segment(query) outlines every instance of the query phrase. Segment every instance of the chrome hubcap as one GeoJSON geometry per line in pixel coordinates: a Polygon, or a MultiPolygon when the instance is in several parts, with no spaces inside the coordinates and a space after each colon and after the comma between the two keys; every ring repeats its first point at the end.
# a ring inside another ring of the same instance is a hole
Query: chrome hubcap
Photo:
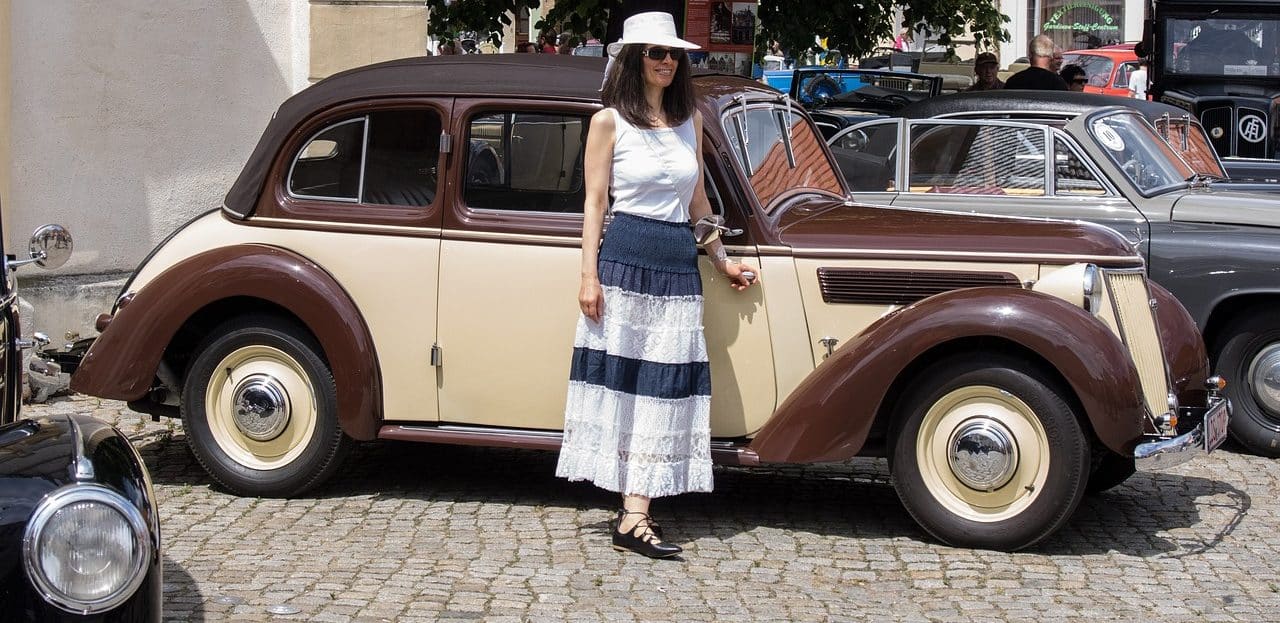
{"type": "Polygon", "coordinates": [[[236,427],[243,435],[256,441],[268,441],[279,436],[288,424],[290,417],[290,408],[287,394],[282,384],[272,376],[264,374],[252,374],[239,382],[233,392],[233,419],[236,427]]]}
{"type": "Polygon", "coordinates": [[[1280,343],[1273,343],[1264,348],[1254,359],[1249,368],[1247,376],[1250,388],[1257,402],[1269,413],[1280,416],[1280,343]]]}
{"type": "Polygon", "coordinates": [[[965,422],[954,431],[948,442],[948,460],[950,468],[957,480],[976,491],[992,491],[1007,484],[1017,469],[1017,454],[1013,433],[998,420],[985,417],[978,417],[965,422]]]}

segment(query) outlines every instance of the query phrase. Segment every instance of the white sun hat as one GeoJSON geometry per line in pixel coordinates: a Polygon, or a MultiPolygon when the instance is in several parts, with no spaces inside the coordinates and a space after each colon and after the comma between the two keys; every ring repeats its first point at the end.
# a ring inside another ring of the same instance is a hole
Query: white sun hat
{"type": "Polygon", "coordinates": [[[624,21],[622,38],[608,45],[608,52],[609,56],[615,56],[621,51],[623,46],[629,44],[645,44],[666,46],[672,48],[699,49],[700,46],[677,37],[673,16],[669,12],[640,12],[629,17],[624,21]]]}

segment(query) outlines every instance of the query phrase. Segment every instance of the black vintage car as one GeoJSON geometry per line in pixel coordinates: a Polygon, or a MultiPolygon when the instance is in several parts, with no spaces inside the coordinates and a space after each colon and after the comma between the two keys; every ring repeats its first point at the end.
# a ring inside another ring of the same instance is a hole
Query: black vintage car
{"type": "Polygon", "coordinates": [[[1280,159],[1280,45],[1280,5],[1270,0],[1158,0],[1150,3],[1142,50],[1151,56],[1151,92],[1153,99],[1187,109],[1204,125],[1217,152],[1227,161],[1233,176],[1258,181],[1274,178],[1276,169],[1264,161],[1280,159]]]}
{"type": "Polygon", "coordinates": [[[142,460],[122,433],[106,423],[88,416],[69,415],[22,418],[19,413],[21,397],[21,350],[32,345],[21,340],[12,272],[19,265],[31,263],[56,268],[71,252],[71,238],[62,227],[47,225],[37,230],[31,241],[31,259],[18,260],[5,254],[0,262],[0,401],[0,620],[11,621],[160,621],[162,576],[159,522],[150,479],[142,460]]]}

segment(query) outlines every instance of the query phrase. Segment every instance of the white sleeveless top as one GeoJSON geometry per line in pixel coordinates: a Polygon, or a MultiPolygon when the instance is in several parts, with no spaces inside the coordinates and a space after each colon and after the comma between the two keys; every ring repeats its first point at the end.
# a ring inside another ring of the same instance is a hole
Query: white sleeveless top
{"type": "Polygon", "coordinates": [[[638,128],[630,124],[615,109],[611,109],[615,120],[615,135],[611,187],[614,199],[612,210],[619,213],[626,213],[667,222],[688,222],[690,205],[698,178],[697,139],[693,116],[675,128],[638,128]]]}

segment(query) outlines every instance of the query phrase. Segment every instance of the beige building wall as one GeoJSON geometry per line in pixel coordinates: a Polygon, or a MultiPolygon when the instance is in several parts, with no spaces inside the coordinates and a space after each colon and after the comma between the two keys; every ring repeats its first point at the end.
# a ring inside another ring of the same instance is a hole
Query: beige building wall
{"type": "Polygon", "coordinates": [[[313,82],[346,69],[392,59],[424,55],[428,50],[427,11],[422,2],[415,0],[339,1],[329,0],[312,0],[310,6],[310,69],[309,78],[313,82]]]}
{"type": "Polygon", "coordinates": [[[135,0],[101,0],[94,2],[0,0],[0,66],[7,66],[7,75],[0,74],[0,109],[5,139],[0,148],[0,180],[8,180],[3,197],[8,241],[22,243],[38,224],[58,222],[70,228],[77,246],[68,265],[51,273],[27,266],[17,274],[22,295],[35,307],[23,324],[59,337],[69,329],[89,336],[93,317],[108,307],[123,279],[159,241],[192,217],[218,207],[270,117],[283,100],[307,84],[309,4],[306,0],[225,0],[218,2],[142,2],[135,0]]]}

